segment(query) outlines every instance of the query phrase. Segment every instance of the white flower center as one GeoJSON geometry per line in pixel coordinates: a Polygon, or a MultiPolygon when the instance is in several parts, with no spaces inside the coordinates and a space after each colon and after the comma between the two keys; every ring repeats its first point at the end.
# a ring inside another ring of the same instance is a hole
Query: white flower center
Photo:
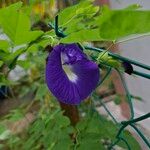
{"type": "Polygon", "coordinates": [[[76,83],[76,82],[78,78],[78,77],[72,70],[72,66],[70,65],[63,65],[68,59],[68,58],[65,54],[61,54],[61,57],[62,67],[66,74],[69,80],[76,83]]]}
{"type": "Polygon", "coordinates": [[[63,69],[65,72],[69,80],[76,83],[76,80],[77,82],[78,77],[73,71],[72,73],[71,66],[67,65],[63,65],[63,69]]]}

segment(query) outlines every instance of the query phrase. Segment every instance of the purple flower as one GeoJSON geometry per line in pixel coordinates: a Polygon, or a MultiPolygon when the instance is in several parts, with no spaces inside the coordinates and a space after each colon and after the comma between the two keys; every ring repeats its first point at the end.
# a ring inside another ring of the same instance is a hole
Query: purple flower
{"type": "Polygon", "coordinates": [[[122,65],[125,70],[125,72],[129,74],[130,76],[133,72],[133,66],[128,62],[124,62],[126,61],[122,62],[122,65]]]}
{"type": "Polygon", "coordinates": [[[50,54],[49,54],[46,67],[46,82],[48,86],[49,89],[58,100],[64,103],[69,104],[75,105],[80,103],[83,100],[89,96],[91,92],[95,89],[99,81],[99,69],[97,64],[89,60],[87,57],[78,46],[77,44],[60,44],[56,46],[55,46],[50,54]]]}

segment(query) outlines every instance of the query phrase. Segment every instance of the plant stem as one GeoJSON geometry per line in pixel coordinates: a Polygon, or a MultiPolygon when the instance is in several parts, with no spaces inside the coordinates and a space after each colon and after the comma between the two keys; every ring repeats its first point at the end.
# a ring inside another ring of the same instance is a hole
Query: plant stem
{"type": "MultiPolygon", "coordinates": [[[[130,59],[119,55],[114,53],[109,52],[109,54],[108,52],[109,56],[113,56],[112,57],[119,60],[128,62],[139,67],[143,68],[147,70],[150,70],[150,66],[149,66],[145,64],[143,64],[137,61],[133,60],[130,59]]],[[[106,50],[94,47],[85,46],[84,48],[87,49],[99,52],[102,52],[106,50]]]]}
{"type": "Polygon", "coordinates": [[[64,111],[64,115],[68,117],[70,119],[71,125],[75,126],[77,123],[78,121],[79,123],[79,113],[77,107],[78,106],[65,104],[61,102],[59,102],[60,104],[60,108],[61,106],[62,111],[64,111]]]}

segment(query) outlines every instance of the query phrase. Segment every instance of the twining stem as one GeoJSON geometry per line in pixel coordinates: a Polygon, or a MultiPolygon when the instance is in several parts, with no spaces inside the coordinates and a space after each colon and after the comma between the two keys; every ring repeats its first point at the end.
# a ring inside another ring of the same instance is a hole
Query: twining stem
{"type": "MultiPolygon", "coordinates": [[[[150,70],[150,66],[140,63],[134,60],[129,59],[127,58],[114,53],[109,52],[108,55],[114,57],[112,58],[118,59],[122,61],[125,61],[137,66],[145,69],[150,70]]],[[[105,50],[103,49],[102,49],[94,47],[85,46],[84,48],[87,49],[99,52],[103,52],[105,50]]]]}
{"type": "Polygon", "coordinates": [[[79,121],[79,113],[77,107],[78,106],[65,104],[61,102],[59,102],[60,104],[60,108],[61,106],[62,111],[64,111],[64,115],[66,116],[70,119],[71,125],[75,126],[79,121]]]}
{"type": "Polygon", "coordinates": [[[147,34],[143,34],[141,35],[128,38],[118,41],[115,42],[115,44],[118,44],[123,43],[129,41],[134,40],[148,36],[150,36],[150,33],[145,33],[147,34]]]}

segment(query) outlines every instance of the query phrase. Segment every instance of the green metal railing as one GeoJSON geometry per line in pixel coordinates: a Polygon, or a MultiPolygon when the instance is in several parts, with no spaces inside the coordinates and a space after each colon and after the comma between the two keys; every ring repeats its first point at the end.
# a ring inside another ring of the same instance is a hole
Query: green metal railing
{"type": "MultiPolygon", "coordinates": [[[[148,113],[140,117],[136,118],[134,116],[134,112],[133,108],[132,99],[128,89],[125,81],[120,71],[117,70],[118,73],[122,82],[123,86],[125,90],[129,105],[130,109],[130,119],[127,121],[123,121],[119,123],[118,122],[106,106],[101,100],[100,102],[101,104],[108,114],[112,119],[114,122],[118,127],[118,133],[116,135],[116,139],[109,147],[110,150],[121,141],[123,141],[126,145],[128,149],[129,150],[131,150],[130,146],[126,139],[125,140],[122,134],[125,128],[129,126],[133,128],[138,134],[148,147],[150,148],[150,143],[149,141],[140,130],[136,127],[135,123],[142,121],[142,120],[150,118],[150,113],[148,113]]],[[[105,79],[109,76],[111,72],[108,70],[106,74],[103,79],[101,79],[104,81],[101,84],[106,80],[103,80],[104,79],[105,79]]]]}
{"type": "MultiPolygon", "coordinates": [[[[131,150],[131,148],[128,142],[123,136],[123,134],[122,134],[125,129],[125,128],[129,126],[133,128],[149,148],[150,148],[150,142],[139,129],[135,126],[136,123],[146,119],[150,118],[150,113],[148,113],[144,115],[137,118],[135,118],[134,113],[133,105],[132,102],[132,98],[128,89],[125,81],[120,70],[113,68],[112,67],[105,64],[101,64],[108,68],[108,70],[106,74],[103,78],[99,84],[100,86],[111,73],[112,69],[115,69],[117,72],[122,82],[122,84],[126,93],[126,95],[128,102],[130,110],[130,119],[126,121],[118,122],[106,106],[100,99],[100,102],[101,104],[116,124],[118,128],[118,131],[116,135],[116,139],[109,147],[110,150],[121,141],[125,143],[128,150],[131,150]]],[[[108,54],[112,57],[120,61],[124,61],[139,67],[150,71],[150,66],[146,65],[134,60],[129,59],[125,57],[120,56],[120,55],[109,52],[108,54]]],[[[62,38],[66,36],[64,33],[59,30],[58,21],[58,16],[56,16],[55,20],[55,24],[50,24],[54,29],[57,36],[62,38]]],[[[133,71],[132,75],[133,74],[149,79],[150,79],[150,74],[148,74],[134,70],[133,71]]],[[[102,49],[93,47],[85,46],[84,47],[84,48],[92,51],[96,51],[100,53],[106,50],[102,49]]]]}

